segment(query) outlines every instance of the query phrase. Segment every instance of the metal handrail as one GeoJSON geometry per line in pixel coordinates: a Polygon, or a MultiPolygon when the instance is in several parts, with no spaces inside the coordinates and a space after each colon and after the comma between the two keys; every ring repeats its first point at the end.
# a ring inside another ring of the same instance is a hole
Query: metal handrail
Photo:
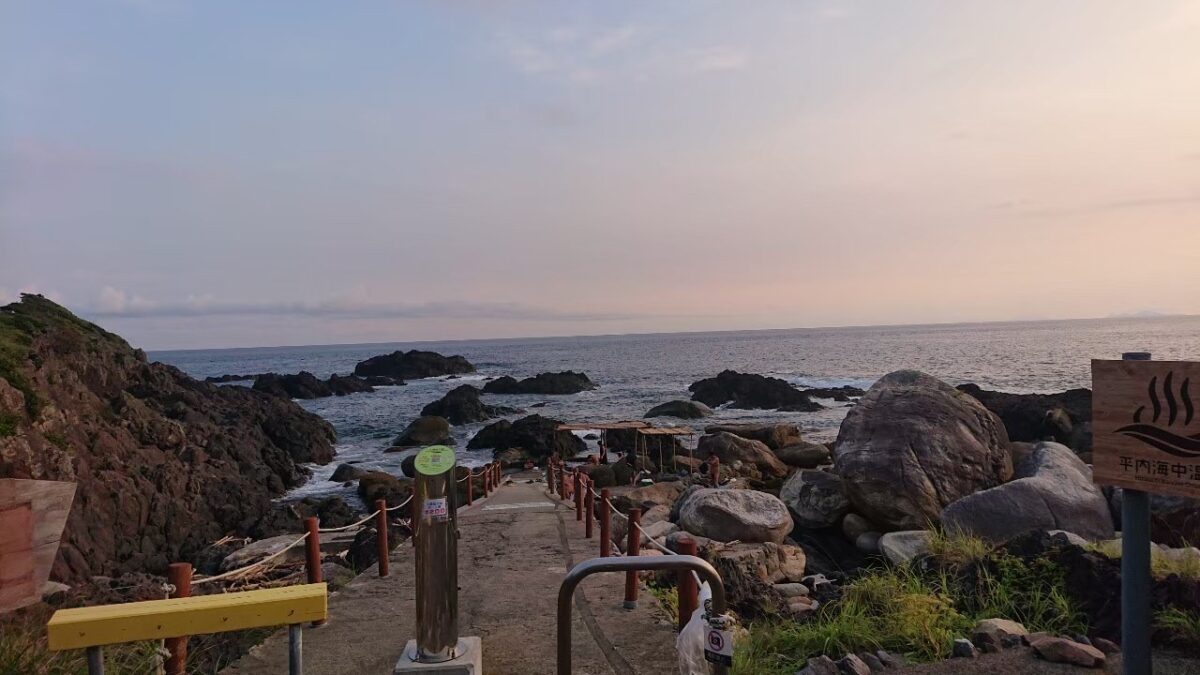
{"type": "MultiPolygon", "coordinates": [[[[709,583],[712,593],[710,623],[714,623],[711,617],[723,617],[727,610],[727,602],[722,579],[713,566],[699,557],[682,555],[669,556],[606,558],[594,558],[578,563],[566,574],[559,589],[557,612],[557,675],[572,675],[571,624],[571,606],[574,592],[583,579],[593,574],[605,572],[680,570],[691,570],[709,583]]],[[[711,672],[715,675],[727,675],[727,667],[712,663],[711,672]]]]}

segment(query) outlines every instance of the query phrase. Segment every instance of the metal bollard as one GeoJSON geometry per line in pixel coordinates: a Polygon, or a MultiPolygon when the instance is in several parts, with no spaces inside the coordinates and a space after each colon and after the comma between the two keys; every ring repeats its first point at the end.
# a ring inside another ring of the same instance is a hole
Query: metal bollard
{"type": "Polygon", "coordinates": [[[104,675],[104,660],[102,648],[98,646],[93,646],[86,649],[87,670],[89,675],[104,675]]]}
{"type": "MultiPolygon", "coordinates": [[[[183,598],[190,597],[191,584],[193,573],[193,566],[188,563],[171,563],[168,568],[168,581],[174,588],[170,595],[171,598],[183,598]]],[[[185,675],[185,667],[187,654],[188,640],[187,635],[182,637],[170,638],[165,641],[167,649],[170,655],[165,665],[166,675],[185,675]]]]}
{"type": "MultiPolygon", "coordinates": [[[[640,522],[641,510],[637,508],[631,508],[628,514],[628,533],[626,553],[626,557],[637,557],[640,553],[640,543],[641,533],[637,526],[640,522]]],[[[626,573],[625,588],[625,597],[623,605],[624,609],[636,609],[638,600],[639,585],[638,580],[638,572],[631,570],[626,573]]]]}
{"type": "Polygon", "coordinates": [[[421,451],[416,462],[416,490],[414,500],[420,522],[416,545],[416,615],[417,631],[415,660],[426,663],[438,663],[454,659],[458,653],[458,584],[455,461],[454,450],[444,446],[432,446],[421,451]]]}
{"type": "MultiPolygon", "coordinates": [[[[1123,488],[1122,495],[1121,617],[1121,642],[1123,666],[1125,675],[1149,675],[1152,671],[1151,636],[1151,579],[1150,496],[1147,492],[1123,488]]],[[[1153,356],[1147,352],[1131,352],[1123,354],[1122,359],[1130,361],[1150,361],[1153,356]]]]}
{"type": "Polygon", "coordinates": [[[389,531],[386,500],[380,499],[375,502],[378,513],[376,521],[378,552],[379,561],[378,565],[379,577],[388,577],[390,562],[389,531]]]}
{"type": "MultiPolygon", "coordinates": [[[[678,609],[678,629],[682,630],[691,618],[698,606],[699,599],[696,579],[691,570],[680,570],[677,577],[678,609]]],[[[689,536],[679,537],[677,542],[678,548],[677,554],[687,556],[697,556],[697,543],[689,536]]]]}
{"type": "Polygon", "coordinates": [[[601,492],[600,515],[600,557],[607,557],[611,556],[612,541],[611,538],[611,493],[609,488],[602,488],[601,492]]]}
{"type": "Polygon", "coordinates": [[[583,488],[585,509],[585,515],[584,519],[585,525],[585,538],[589,539],[593,538],[594,517],[594,497],[591,488],[592,479],[585,477],[583,488]]]}
{"type": "Polygon", "coordinates": [[[288,626],[289,644],[289,675],[301,675],[303,670],[302,655],[302,626],[299,624],[292,624],[288,626]]]}
{"type": "Polygon", "coordinates": [[[583,482],[582,473],[577,467],[574,472],[574,481],[573,486],[576,517],[577,522],[583,521],[583,493],[582,488],[583,482]]]}
{"type": "MultiPolygon", "coordinates": [[[[304,522],[307,534],[305,543],[306,555],[306,566],[307,580],[309,584],[321,583],[322,579],[320,545],[319,522],[317,517],[308,517],[304,522]]],[[[323,625],[326,620],[314,621],[313,626],[323,625]]]]}

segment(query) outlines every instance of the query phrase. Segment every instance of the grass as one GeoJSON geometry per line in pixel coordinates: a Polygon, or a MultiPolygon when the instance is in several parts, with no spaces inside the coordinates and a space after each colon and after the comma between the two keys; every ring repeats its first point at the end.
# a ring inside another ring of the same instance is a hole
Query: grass
{"type": "MultiPolygon", "coordinates": [[[[52,652],[47,649],[44,625],[52,612],[48,607],[36,606],[30,610],[20,610],[0,621],[0,675],[83,675],[87,673],[86,657],[83,650],[52,652]]],[[[140,642],[111,646],[104,649],[106,672],[122,675],[155,675],[158,671],[158,642],[140,642]]]]}
{"type": "Polygon", "coordinates": [[[948,658],[954,639],[965,636],[979,619],[1004,618],[1022,623],[1030,630],[1056,633],[1085,632],[1085,616],[1063,592],[1063,571],[1050,561],[1038,560],[1028,564],[975,538],[936,532],[931,542],[935,565],[906,564],[869,570],[843,587],[841,599],[826,604],[809,620],[769,619],[753,624],[736,648],[734,672],[739,675],[785,675],[802,668],[809,657],[823,654],[835,659],[847,653],[885,649],[921,663],[948,658]]]}
{"type": "MultiPolygon", "coordinates": [[[[1174,574],[1187,581],[1200,581],[1200,557],[1186,556],[1175,557],[1164,554],[1162,550],[1152,545],[1151,552],[1151,573],[1156,578],[1163,579],[1174,574]]],[[[1119,539],[1109,541],[1092,543],[1087,546],[1088,549],[1110,558],[1119,560],[1122,556],[1122,543],[1119,539]]]]}
{"type": "Polygon", "coordinates": [[[1190,612],[1177,608],[1169,608],[1156,614],[1154,622],[1154,627],[1167,633],[1170,641],[1190,646],[1200,647],[1200,612],[1190,612]]]}
{"type": "Polygon", "coordinates": [[[16,435],[17,431],[17,427],[20,419],[17,415],[9,413],[0,413],[0,438],[10,437],[16,435]]]}

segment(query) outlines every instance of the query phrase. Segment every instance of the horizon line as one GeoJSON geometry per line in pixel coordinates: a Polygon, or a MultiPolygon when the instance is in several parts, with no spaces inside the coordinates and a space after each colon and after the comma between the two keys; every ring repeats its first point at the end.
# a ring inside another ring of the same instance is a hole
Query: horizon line
{"type": "Polygon", "coordinates": [[[1200,317],[1200,313],[1165,313],[1146,316],[1130,315],[1113,315],[1098,317],[1057,318],[1039,319],[999,319],[995,320],[832,325],[742,329],[675,331],[658,331],[615,333],[549,335],[483,338],[438,339],[335,343],[171,348],[167,349],[140,348],[147,353],[168,353],[198,351],[224,351],[270,349],[295,349],[319,347],[362,347],[396,345],[416,345],[513,341],[527,341],[561,339],[647,337],[673,335],[710,335],[798,331],[847,330],[853,329],[942,327],[1005,324],[1137,320],[1141,321],[1161,319],[1200,317]]]}

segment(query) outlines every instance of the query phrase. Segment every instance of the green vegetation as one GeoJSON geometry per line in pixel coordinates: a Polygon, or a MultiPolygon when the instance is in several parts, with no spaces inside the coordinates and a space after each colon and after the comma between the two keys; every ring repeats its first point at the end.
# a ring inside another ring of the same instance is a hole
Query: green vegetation
{"type": "Polygon", "coordinates": [[[1200,647],[1200,612],[1190,612],[1177,608],[1170,608],[1158,613],[1155,617],[1154,624],[1156,629],[1163,631],[1167,634],[1170,641],[1182,644],[1191,647],[1200,647]]]}
{"type": "MultiPolygon", "coordinates": [[[[0,675],[83,675],[87,673],[84,650],[52,652],[47,649],[44,626],[52,612],[47,606],[36,606],[28,610],[20,610],[0,621],[0,675]]],[[[104,648],[106,671],[123,675],[155,675],[158,671],[158,642],[140,642],[104,648]]]]}
{"type": "MultiPolygon", "coordinates": [[[[1200,580],[1200,558],[1189,556],[1169,556],[1156,546],[1151,547],[1151,571],[1153,576],[1162,579],[1174,574],[1188,581],[1195,581],[1200,580]]],[[[1089,544],[1086,548],[1118,561],[1122,556],[1121,543],[1120,539],[1089,544]]]]}
{"type": "Polygon", "coordinates": [[[17,426],[20,420],[19,416],[9,413],[4,413],[0,412],[0,438],[10,437],[16,435],[17,431],[17,426]]]}
{"type": "Polygon", "coordinates": [[[67,438],[60,432],[53,431],[45,433],[45,438],[51,443],[60,449],[65,450],[67,449],[67,438]]]}
{"type": "Polygon", "coordinates": [[[802,667],[809,657],[824,654],[836,657],[846,653],[883,649],[903,654],[916,662],[948,658],[954,638],[965,636],[979,619],[1004,618],[1020,622],[1032,631],[1083,632],[1086,627],[1082,613],[1062,591],[1063,571],[1051,562],[1039,560],[1028,564],[977,539],[956,535],[936,534],[932,546],[935,564],[890,566],[871,570],[844,585],[841,599],[825,605],[809,620],[769,619],[753,624],[737,645],[734,672],[740,675],[766,675],[789,674],[802,667]]]}

